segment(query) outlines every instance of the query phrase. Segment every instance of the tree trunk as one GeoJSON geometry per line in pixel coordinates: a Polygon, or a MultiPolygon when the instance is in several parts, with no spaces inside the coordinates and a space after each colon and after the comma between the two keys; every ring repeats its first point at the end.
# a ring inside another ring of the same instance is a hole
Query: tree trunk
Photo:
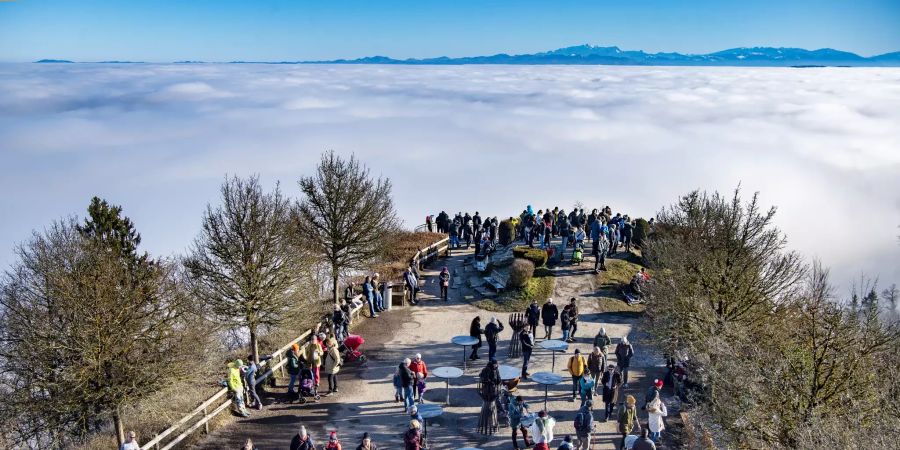
{"type": "Polygon", "coordinates": [[[250,348],[252,359],[255,363],[259,364],[258,338],[256,325],[249,326],[250,336],[250,348]]]}
{"type": "Polygon", "coordinates": [[[339,276],[336,272],[332,274],[333,288],[333,302],[335,305],[338,304],[339,300],[338,284],[339,280],[339,276]]]}
{"type": "Polygon", "coordinates": [[[121,446],[125,441],[124,427],[121,416],[121,408],[117,406],[114,411],[113,416],[115,430],[117,438],[118,446],[122,447],[121,446]]]}

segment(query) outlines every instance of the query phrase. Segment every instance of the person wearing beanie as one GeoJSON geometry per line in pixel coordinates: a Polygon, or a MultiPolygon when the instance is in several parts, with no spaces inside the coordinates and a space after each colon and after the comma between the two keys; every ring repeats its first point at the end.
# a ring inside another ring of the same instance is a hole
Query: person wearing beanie
{"type": "Polygon", "coordinates": [[[311,335],[307,344],[303,348],[302,352],[304,361],[306,364],[313,372],[314,382],[317,389],[320,382],[320,369],[324,352],[318,340],[318,335],[311,335]]]}
{"type": "Polygon", "coordinates": [[[324,450],[343,450],[340,441],[338,440],[336,431],[331,431],[329,434],[329,442],[325,445],[324,450]]]}
{"type": "Polygon", "coordinates": [[[357,447],[356,450],[377,450],[377,446],[375,444],[371,439],[368,432],[365,432],[362,437],[361,442],[357,447]]]}
{"type": "Polygon", "coordinates": [[[494,315],[489,319],[489,324],[484,329],[484,335],[489,347],[489,359],[494,359],[496,355],[499,335],[504,329],[503,323],[498,320],[494,315]]]}
{"type": "Polygon", "coordinates": [[[663,381],[660,379],[654,379],[653,382],[647,392],[641,409],[646,410],[649,403],[656,399],[660,399],[660,392],[663,386],[663,381]]]}
{"type": "Polygon", "coordinates": [[[290,446],[290,450],[315,450],[316,446],[312,438],[308,434],[305,426],[301,426],[298,432],[292,439],[290,446]]]}
{"type": "Polygon", "coordinates": [[[576,348],[574,351],[574,355],[569,359],[567,367],[572,379],[572,397],[571,401],[574,402],[578,393],[580,381],[587,371],[587,361],[585,357],[581,355],[580,350],[576,348]]]}
{"type": "Polygon", "coordinates": [[[600,379],[605,369],[606,363],[606,359],[600,348],[595,346],[592,352],[588,354],[587,360],[588,364],[588,370],[595,387],[595,389],[598,393],[601,386],[600,379]]]}
{"type": "Polygon", "coordinates": [[[563,443],[559,446],[557,450],[574,450],[575,448],[573,445],[572,440],[572,436],[568,435],[563,439],[563,443]]]}
{"type": "Polygon", "coordinates": [[[608,336],[604,327],[601,327],[598,333],[595,337],[593,343],[593,347],[599,347],[602,354],[605,356],[607,355],[607,348],[611,343],[609,336],[608,336]]]}
{"type": "Polygon", "coordinates": [[[326,352],[324,357],[323,370],[327,376],[329,389],[326,395],[338,392],[337,374],[338,374],[344,362],[341,354],[339,350],[339,346],[337,340],[333,337],[326,339],[326,352]]]}
{"type": "Polygon", "coordinates": [[[427,366],[420,353],[417,353],[409,366],[410,371],[412,372],[414,377],[413,390],[413,398],[418,400],[420,404],[423,400],[423,394],[426,389],[426,379],[428,376],[428,371],[427,366]]]}
{"type": "Polygon", "coordinates": [[[249,411],[245,408],[244,386],[241,374],[241,369],[244,365],[242,360],[238,359],[227,365],[227,386],[232,395],[233,408],[233,412],[238,415],[244,417],[249,417],[249,411]]]}
{"type": "Polygon", "coordinates": [[[423,445],[423,441],[420,429],[420,422],[416,420],[411,420],[409,426],[409,427],[403,436],[404,448],[406,450],[421,450],[423,445]]]}
{"type": "Polygon", "coordinates": [[[631,433],[634,428],[636,428],[640,431],[641,427],[637,417],[636,400],[632,395],[626,395],[626,407],[619,413],[618,422],[618,431],[622,437],[622,444],[623,448],[625,444],[625,437],[631,433]]]}
{"type": "Polygon", "coordinates": [[[534,445],[534,450],[550,450],[549,443],[554,439],[553,430],[556,423],[555,419],[548,414],[543,410],[539,412],[538,417],[532,425],[531,428],[531,432],[533,436],[534,445]]]}
{"type": "Polygon", "coordinates": [[[628,387],[628,376],[631,358],[634,356],[634,351],[633,347],[626,336],[621,338],[621,341],[616,345],[615,353],[617,360],[617,364],[622,374],[623,384],[624,389],[628,387]]]}
{"type": "Polygon", "coordinates": [[[559,318],[559,311],[552,298],[549,298],[545,304],[541,307],[541,316],[544,327],[545,336],[544,339],[551,339],[553,328],[559,318]]]}

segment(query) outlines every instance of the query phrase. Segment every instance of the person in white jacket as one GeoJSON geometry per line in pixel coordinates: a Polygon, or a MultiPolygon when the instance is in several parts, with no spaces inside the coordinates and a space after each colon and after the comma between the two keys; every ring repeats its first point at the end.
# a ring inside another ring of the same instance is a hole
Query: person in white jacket
{"type": "Polygon", "coordinates": [[[534,450],[539,450],[544,449],[549,450],[549,444],[554,439],[553,430],[556,424],[555,419],[548,415],[547,412],[542,410],[538,413],[538,417],[532,425],[530,430],[533,436],[534,450]]]}
{"type": "Polygon", "coordinates": [[[648,427],[650,431],[650,438],[654,443],[658,442],[661,433],[665,428],[663,417],[667,417],[667,409],[664,403],[657,397],[650,402],[647,406],[648,416],[648,427]]]}

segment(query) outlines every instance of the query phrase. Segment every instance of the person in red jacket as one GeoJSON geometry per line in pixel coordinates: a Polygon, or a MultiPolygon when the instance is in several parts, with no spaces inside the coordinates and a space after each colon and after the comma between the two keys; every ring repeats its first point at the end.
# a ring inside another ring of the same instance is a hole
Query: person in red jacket
{"type": "Polygon", "coordinates": [[[427,367],[426,363],[422,360],[421,354],[417,353],[415,357],[408,367],[413,374],[414,378],[413,386],[414,398],[417,398],[419,403],[423,402],[422,395],[425,390],[425,381],[428,375],[427,367]]]}

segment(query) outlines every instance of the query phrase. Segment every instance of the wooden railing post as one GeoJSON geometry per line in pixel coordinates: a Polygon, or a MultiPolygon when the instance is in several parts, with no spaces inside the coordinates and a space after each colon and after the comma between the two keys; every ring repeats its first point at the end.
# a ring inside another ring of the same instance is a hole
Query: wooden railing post
{"type": "Polygon", "coordinates": [[[207,436],[209,433],[209,425],[208,408],[204,407],[203,411],[205,423],[204,421],[204,432],[207,436]]]}

